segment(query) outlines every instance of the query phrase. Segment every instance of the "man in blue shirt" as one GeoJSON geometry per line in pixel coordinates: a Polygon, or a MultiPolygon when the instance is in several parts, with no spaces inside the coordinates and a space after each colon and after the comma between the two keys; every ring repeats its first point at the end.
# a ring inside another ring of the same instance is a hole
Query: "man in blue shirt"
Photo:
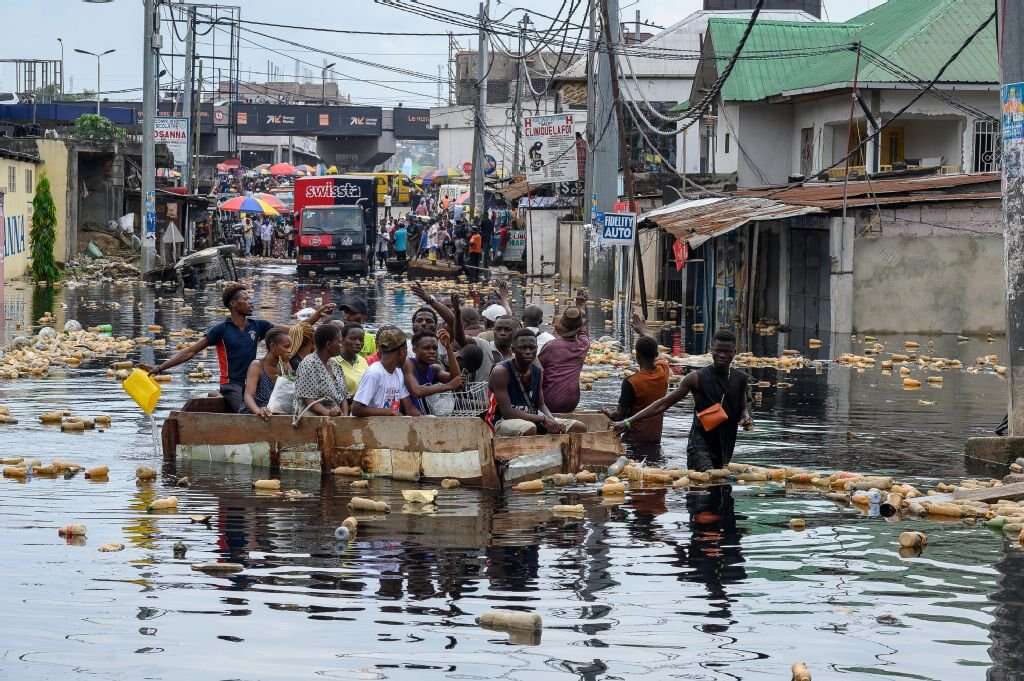
{"type": "Polygon", "coordinates": [[[243,284],[233,283],[224,288],[221,302],[230,310],[230,316],[209,329],[204,337],[190,346],[180,351],[154,369],[151,374],[156,375],[190,360],[198,353],[211,345],[216,348],[220,374],[220,394],[224,397],[228,413],[238,413],[242,407],[247,368],[256,357],[258,344],[274,325],[270,321],[251,319],[252,307],[248,290],[243,284]]]}
{"type": "Polygon", "coordinates": [[[397,259],[400,261],[406,260],[406,256],[408,241],[408,233],[406,227],[405,220],[399,222],[398,227],[394,234],[394,247],[397,259]]]}

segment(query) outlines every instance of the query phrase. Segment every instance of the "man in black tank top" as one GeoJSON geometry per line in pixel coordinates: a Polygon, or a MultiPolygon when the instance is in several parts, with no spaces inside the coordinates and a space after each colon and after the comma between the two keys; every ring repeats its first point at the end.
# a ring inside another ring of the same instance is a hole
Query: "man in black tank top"
{"type": "Polygon", "coordinates": [[[687,465],[689,469],[703,471],[726,466],[732,458],[739,426],[749,430],[754,426],[748,408],[749,375],[731,367],[736,351],[736,337],[729,330],[719,330],[713,340],[711,350],[713,364],[688,374],[677,389],[629,418],[611,424],[617,432],[626,432],[636,422],[662,413],[692,393],[694,398],[694,416],[687,447],[687,465]],[[728,418],[710,430],[706,430],[697,414],[720,404],[728,418]]]}

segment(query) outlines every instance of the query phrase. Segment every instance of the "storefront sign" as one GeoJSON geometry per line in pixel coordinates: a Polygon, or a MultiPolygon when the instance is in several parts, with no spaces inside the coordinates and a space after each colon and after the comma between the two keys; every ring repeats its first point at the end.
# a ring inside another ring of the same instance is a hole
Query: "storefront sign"
{"type": "Polygon", "coordinates": [[[249,135],[269,135],[290,134],[328,136],[380,136],[382,111],[379,107],[345,106],[317,106],[238,103],[234,107],[234,116],[238,134],[249,135]]]}
{"type": "Polygon", "coordinates": [[[394,134],[397,139],[430,140],[438,139],[438,130],[431,127],[430,122],[430,109],[394,108],[393,113],[393,124],[394,134]]]}
{"type": "Polygon", "coordinates": [[[187,163],[188,156],[189,126],[189,119],[182,117],[169,117],[159,116],[154,119],[154,141],[158,144],[164,144],[173,156],[175,166],[181,167],[187,163]]]}
{"type": "Polygon", "coordinates": [[[524,143],[528,158],[527,165],[527,183],[534,184],[558,183],[579,180],[579,173],[576,150],[574,118],[572,114],[525,117],[523,124],[523,133],[524,143]]]}
{"type": "Polygon", "coordinates": [[[601,231],[601,239],[604,246],[633,246],[635,242],[636,222],[636,213],[605,213],[601,231]]]}

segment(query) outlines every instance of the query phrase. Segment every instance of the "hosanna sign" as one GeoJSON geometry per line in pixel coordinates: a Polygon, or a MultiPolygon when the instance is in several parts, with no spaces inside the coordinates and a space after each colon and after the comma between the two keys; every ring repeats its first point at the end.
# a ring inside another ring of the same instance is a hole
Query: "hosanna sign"
{"type": "Polygon", "coordinates": [[[575,139],[574,115],[570,114],[525,117],[523,123],[523,137],[527,158],[526,163],[528,184],[538,184],[571,182],[579,179],[575,139]]]}

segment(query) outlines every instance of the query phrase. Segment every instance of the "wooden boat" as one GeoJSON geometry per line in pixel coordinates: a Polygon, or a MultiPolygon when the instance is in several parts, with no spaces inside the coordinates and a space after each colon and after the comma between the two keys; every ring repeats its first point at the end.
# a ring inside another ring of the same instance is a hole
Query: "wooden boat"
{"type": "Polygon", "coordinates": [[[463,273],[462,268],[454,263],[440,260],[434,261],[424,258],[414,258],[409,261],[406,271],[408,277],[417,279],[424,278],[453,278],[458,276],[463,273]]]}
{"type": "Polygon", "coordinates": [[[408,265],[408,261],[403,259],[393,258],[389,258],[386,262],[386,267],[389,274],[400,274],[405,273],[408,265]]]}
{"type": "Polygon", "coordinates": [[[570,416],[587,424],[588,433],[508,438],[496,438],[483,420],[471,417],[304,417],[294,426],[291,416],[274,416],[265,421],[258,416],[226,413],[222,398],[195,398],[169,415],[162,425],[162,445],[165,462],[172,463],[179,458],[224,462],[261,467],[312,470],[327,476],[337,466],[358,466],[372,476],[411,481],[456,478],[464,484],[496,489],[545,475],[607,467],[623,453],[620,437],[608,429],[608,419],[601,413],[577,413],[570,416]]]}

